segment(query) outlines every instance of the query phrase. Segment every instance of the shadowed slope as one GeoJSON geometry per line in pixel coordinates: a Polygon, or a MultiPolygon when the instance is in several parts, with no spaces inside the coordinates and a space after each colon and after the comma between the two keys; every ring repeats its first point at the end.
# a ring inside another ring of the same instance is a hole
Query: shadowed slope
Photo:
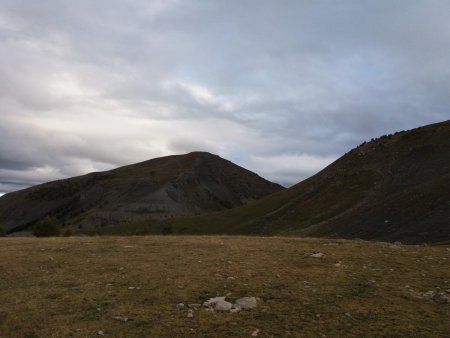
{"type": "Polygon", "coordinates": [[[173,221],[172,226],[176,232],[193,233],[221,233],[288,234],[386,240],[399,240],[411,243],[444,241],[450,239],[450,121],[378,138],[354,149],[314,176],[284,191],[278,192],[250,205],[231,210],[197,217],[185,218],[173,221]]]}
{"type": "Polygon", "coordinates": [[[5,195],[0,198],[0,223],[4,224],[8,231],[26,228],[46,215],[53,215],[66,223],[90,228],[129,223],[143,218],[164,219],[182,215],[188,215],[221,210],[245,204],[282,189],[279,185],[267,181],[255,174],[215,155],[201,152],[196,152],[185,155],[170,156],[155,159],[105,172],[93,173],[83,176],[47,183],[5,195]]]}

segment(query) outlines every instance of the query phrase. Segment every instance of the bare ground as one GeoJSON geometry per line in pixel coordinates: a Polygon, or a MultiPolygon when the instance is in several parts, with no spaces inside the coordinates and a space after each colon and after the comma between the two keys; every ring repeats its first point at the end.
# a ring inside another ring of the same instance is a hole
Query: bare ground
{"type": "Polygon", "coordinates": [[[138,237],[83,237],[42,239],[28,238],[0,238],[0,337],[170,337],[249,337],[258,329],[258,337],[450,337],[450,289],[450,248],[445,246],[436,247],[412,246],[356,241],[270,237],[219,237],[142,236],[138,237]],[[187,318],[187,307],[178,310],[177,304],[203,303],[209,297],[227,295],[230,301],[243,296],[261,297],[261,301],[256,309],[233,313],[208,312],[203,308],[193,310],[193,318],[187,318]],[[324,253],[322,258],[310,257],[315,252],[324,253]],[[112,318],[117,316],[129,318],[125,321],[112,318]]]}

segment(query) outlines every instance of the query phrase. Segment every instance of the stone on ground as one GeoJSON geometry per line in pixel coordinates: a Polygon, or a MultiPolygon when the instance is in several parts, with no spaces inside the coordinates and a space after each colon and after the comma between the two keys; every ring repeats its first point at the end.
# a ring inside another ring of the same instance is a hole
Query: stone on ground
{"type": "Polygon", "coordinates": [[[236,301],[236,305],[237,305],[243,309],[252,309],[257,307],[257,299],[254,297],[244,297],[237,300],[236,301]]]}

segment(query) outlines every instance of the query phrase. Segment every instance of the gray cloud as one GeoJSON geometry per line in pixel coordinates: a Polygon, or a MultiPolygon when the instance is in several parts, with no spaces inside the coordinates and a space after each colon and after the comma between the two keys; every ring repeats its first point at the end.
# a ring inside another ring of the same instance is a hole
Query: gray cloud
{"type": "Polygon", "coordinates": [[[42,182],[111,168],[159,156],[196,150],[211,151],[285,185],[293,184],[311,175],[362,141],[387,133],[449,119],[450,70],[448,63],[450,40],[449,2],[412,0],[269,1],[134,0],[130,1],[109,0],[65,2],[53,0],[34,2],[23,0],[5,0],[0,3],[0,157],[0,194],[42,182]]]}

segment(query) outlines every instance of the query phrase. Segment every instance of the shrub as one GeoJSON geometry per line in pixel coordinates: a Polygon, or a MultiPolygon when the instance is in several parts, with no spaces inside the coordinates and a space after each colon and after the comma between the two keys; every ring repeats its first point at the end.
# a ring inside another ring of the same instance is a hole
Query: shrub
{"type": "Polygon", "coordinates": [[[171,225],[168,225],[162,229],[162,234],[164,235],[168,235],[173,234],[173,230],[171,225]]]}
{"type": "Polygon", "coordinates": [[[72,236],[73,233],[71,228],[68,228],[64,231],[63,236],[64,237],[68,237],[72,236]]]}
{"type": "Polygon", "coordinates": [[[34,236],[39,237],[44,237],[59,236],[59,221],[54,217],[48,216],[38,222],[33,228],[32,231],[34,236]]]}
{"type": "Polygon", "coordinates": [[[5,237],[6,235],[6,233],[1,225],[0,226],[0,237],[5,237]]]}

